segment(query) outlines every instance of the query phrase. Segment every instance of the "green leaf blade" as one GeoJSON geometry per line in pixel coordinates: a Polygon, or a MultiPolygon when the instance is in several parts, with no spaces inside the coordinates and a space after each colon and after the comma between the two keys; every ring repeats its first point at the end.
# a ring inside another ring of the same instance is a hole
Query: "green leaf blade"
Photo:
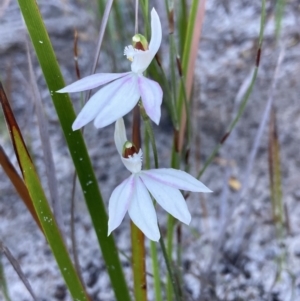
{"type": "Polygon", "coordinates": [[[18,0],[19,5],[42,70],[54,104],[75,167],[92,221],[102,252],[108,271],[116,297],[118,301],[130,301],[130,297],[129,293],[122,269],[117,249],[112,236],[107,237],[107,215],[103,201],[85,144],[82,135],[80,131],[73,132],[71,126],[75,118],[75,113],[72,104],[68,95],[54,92],[65,86],[65,84],[48,35],[37,5],[34,0],[18,0]]]}

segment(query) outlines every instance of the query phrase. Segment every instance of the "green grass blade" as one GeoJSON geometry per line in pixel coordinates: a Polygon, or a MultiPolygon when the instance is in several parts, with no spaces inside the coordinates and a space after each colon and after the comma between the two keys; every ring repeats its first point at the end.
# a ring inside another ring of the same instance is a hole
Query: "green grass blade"
{"type": "Polygon", "coordinates": [[[87,205],[101,248],[103,257],[105,261],[115,294],[118,301],[129,301],[130,298],[116,247],[112,236],[107,237],[107,216],[104,204],[84,141],[80,131],[72,132],[71,125],[75,118],[75,113],[68,94],[59,94],[54,92],[65,86],[63,78],[58,64],[47,32],[35,0],[18,0],[19,5],[24,19],[33,45],[41,67],[56,110],[68,146],[73,160],[87,205]]]}
{"type": "Polygon", "coordinates": [[[69,290],[74,300],[88,301],[89,299],[81,282],[78,277],[68,253],[67,249],[49,205],[31,159],[23,138],[8,101],[1,83],[0,84],[0,99],[11,137],[18,162],[27,188],[44,233],[63,276],[69,290]]]}
{"type": "Polygon", "coordinates": [[[0,298],[2,294],[5,301],[11,301],[10,297],[9,296],[8,291],[7,284],[3,267],[2,260],[2,254],[0,254],[0,298]]]}
{"type": "Polygon", "coordinates": [[[275,10],[275,33],[276,39],[278,42],[280,36],[282,20],[284,12],[285,4],[286,4],[286,0],[277,0],[275,10]]]}
{"type": "Polygon", "coordinates": [[[16,151],[18,152],[20,165],[24,177],[25,183],[28,189],[36,210],[38,216],[41,223],[48,242],[70,292],[74,300],[89,300],[75,270],[67,250],[48,203],[31,160],[28,155],[17,130],[13,128],[12,134],[15,140],[16,151]]]}

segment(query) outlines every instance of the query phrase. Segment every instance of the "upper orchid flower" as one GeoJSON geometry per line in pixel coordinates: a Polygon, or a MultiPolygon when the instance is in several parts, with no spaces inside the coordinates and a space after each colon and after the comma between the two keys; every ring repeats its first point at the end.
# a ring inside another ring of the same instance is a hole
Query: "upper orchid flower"
{"type": "Polygon", "coordinates": [[[108,235],[120,225],[127,211],[134,224],[150,239],[154,241],[158,241],[160,237],[155,209],[150,195],[168,212],[176,218],[186,224],[190,224],[191,216],[184,198],[179,190],[186,190],[194,192],[212,192],[205,185],[190,175],[183,171],[167,168],[147,170],[142,170],[142,152],[140,149],[138,153],[131,151],[136,148],[127,140],[124,123],[122,118],[116,122],[114,138],[117,149],[125,166],[132,174],[132,175],[115,188],[109,200],[109,210],[108,235]],[[124,157],[123,149],[127,157],[124,157]]]}
{"type": "Polygon", "coordinates": [[[125,47],[124,53],[131,62],[131,72],[121,73],[100,73],[89,76],[75,82],[56,92],[59,93],[69,93],[89,90],[102,85],[110,83],[93,95],[78,115],[72,126],[73,131],[79,129],[94,119],[94,123],[95,127],[100,128],[109,125],[132,110],[141,96],[143,105],[149,117],[157,124],[159,123],[161,114],[160,108],[162,101],[162,90],[158,83],[143,76],[143,73],[147,68],[156,54],[160,46],[162,38],[162,33],[160,20],[154,7],[151,12],[151,39],[148,47],[143,37],[141,41],[141,35],[135,35],[132,40],[141,44],[145,50],[136,49],[131,46],[125,47]]]}

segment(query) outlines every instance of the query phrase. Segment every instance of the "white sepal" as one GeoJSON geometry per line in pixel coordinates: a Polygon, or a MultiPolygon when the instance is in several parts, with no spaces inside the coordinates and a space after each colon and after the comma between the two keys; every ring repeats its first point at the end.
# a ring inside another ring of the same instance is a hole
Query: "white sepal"
{"type": "Polygon", "coordinates": [[[132,198],[134,190],[134,176],[131,176],[125,180],[119,185],[115,188],[109,200],[109,211],[108,232],[108,236],[115,229],[119,226],[123,219],[130,205],[132,198]]]}
{"type": "Polygon", "coordinates": [[[143,171],[140,173],[140,177],[147,188],[154,198],[163,208],[165,210],[170,214],[182,222],[188,225],[191,220],[191,216],[187,206],[186,202],[181,193],[178,189],[172,187],[164,184],[159,181],[157,181],[149,176],[148,175],[147,171],[143,171]]]}

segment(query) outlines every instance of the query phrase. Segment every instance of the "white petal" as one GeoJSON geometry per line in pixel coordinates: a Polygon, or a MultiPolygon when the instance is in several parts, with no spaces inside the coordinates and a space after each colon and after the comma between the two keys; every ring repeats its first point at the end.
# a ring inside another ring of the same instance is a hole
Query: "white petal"
{"type": "Polygon", "coordinates": [[[110,124],[128,113],[137,103],[140,97],[140,94],[137,82],[137,77],[134,73],[130,73],[129,75],[125,77],[118,80],[118,81],[122,81],[122,85],[117,89],[110,95],[110,99],[106,103],[102,110],[98,114],[94,122],[95,127],[100,128],[110,124]]]}
{"type": "Polygon", "coordinates": [[[163,94],[162,90],[159,84],[156,82],[145,77],[141,75],[138,78],[139,89],[144,107],[148,116],[158,125],[160,120],[161,114],[161,106],[163,94]]]}
{"type": "Polygon", "coordinates": [[[156,54],[161,44],[162,38],[162,32],[161,23],[158,15],[155,9],[153,8],[152,7],[151,14],[151,39],[149,45],[149,49],[152,53],[156,54]]]}
{"type": "Polygon", "coordinates": [[[124,181],[114,189],[109,201],[109,211],[108,232],[108,236],[115,229],[120,225],[127,211],[131,201],[133,192],[134,192],[134,178],[135,177],[131,176],[129,178],[124,181]]]}
{"type": "Polygon", "coordinates": [[[175,188],[194,192],[204,192],[208,193],[212,191],[201,182],[192,176],[187,173],[183,171],[170,168],[163,168],[159,169],[155,169],[144,171],[143,170],[143,174],[148,174],[146,175],[162,183],[175,188]]]}
{"type": "Polygon", "coordinates": [[[157,217],[154,208],[152,200],[146,188],[142,182],[136,174],[135,179],[135,189],[133,197],[130,205],[128,211],[130,217],[135,225],[150,239],[154,241],[159,241],[160,235],[157,223],[157,217]]]}
{"type": "Polygon", "coordinates": [[[171,187],[160,182],[156,180],[151,177],[143,171],[140,173],[140,177],[147,188],[158,203],[168,212],[176,218],[182,222],[188,225],[191,220],[191,216],[187,206],[186,202],[181,193],[178,189],[171,187]]]}
{"type": "Polygon", "coordinates": [[[125,157],[121,156],[122,161],[126,168],[132,173],[137,173],[141,171],[142,165],[142,150],[140,149],[138,154],[134,154],[133,156],[128,158],[123,158],[125,157]]]}
{"type": "Polygon", "coordinates": [[[92,89],[99,86],[103,85],[114,80],[122,77],[128,75],[128,71],[127,73],[100,73],[91,75],[83,78],[61,89],[55,92],[60,93],[67,93],[78,92],[92,89]]]}
{"type": "Polygon", "coordinates": [[[116,147],[120,156],[122,156],[123,147],[124,145],[127,140],[126,131],[123,118],[121,118],[117,120],[115,126],[114,139],[116,147]]]}
{"type": "Polygon", "coordinates": [[[131,72],[130,74],[115,81],[107,85],[94,94],[86,104],[78,115],[73,124],[72,128],[74,131],[84,126],[96,117],[101,111],[105,107],[106,107],[111,100],[114,94],[121,89],[124,85],[122,84],[126,81],[127,77],[131,78],[131,72]]]}

